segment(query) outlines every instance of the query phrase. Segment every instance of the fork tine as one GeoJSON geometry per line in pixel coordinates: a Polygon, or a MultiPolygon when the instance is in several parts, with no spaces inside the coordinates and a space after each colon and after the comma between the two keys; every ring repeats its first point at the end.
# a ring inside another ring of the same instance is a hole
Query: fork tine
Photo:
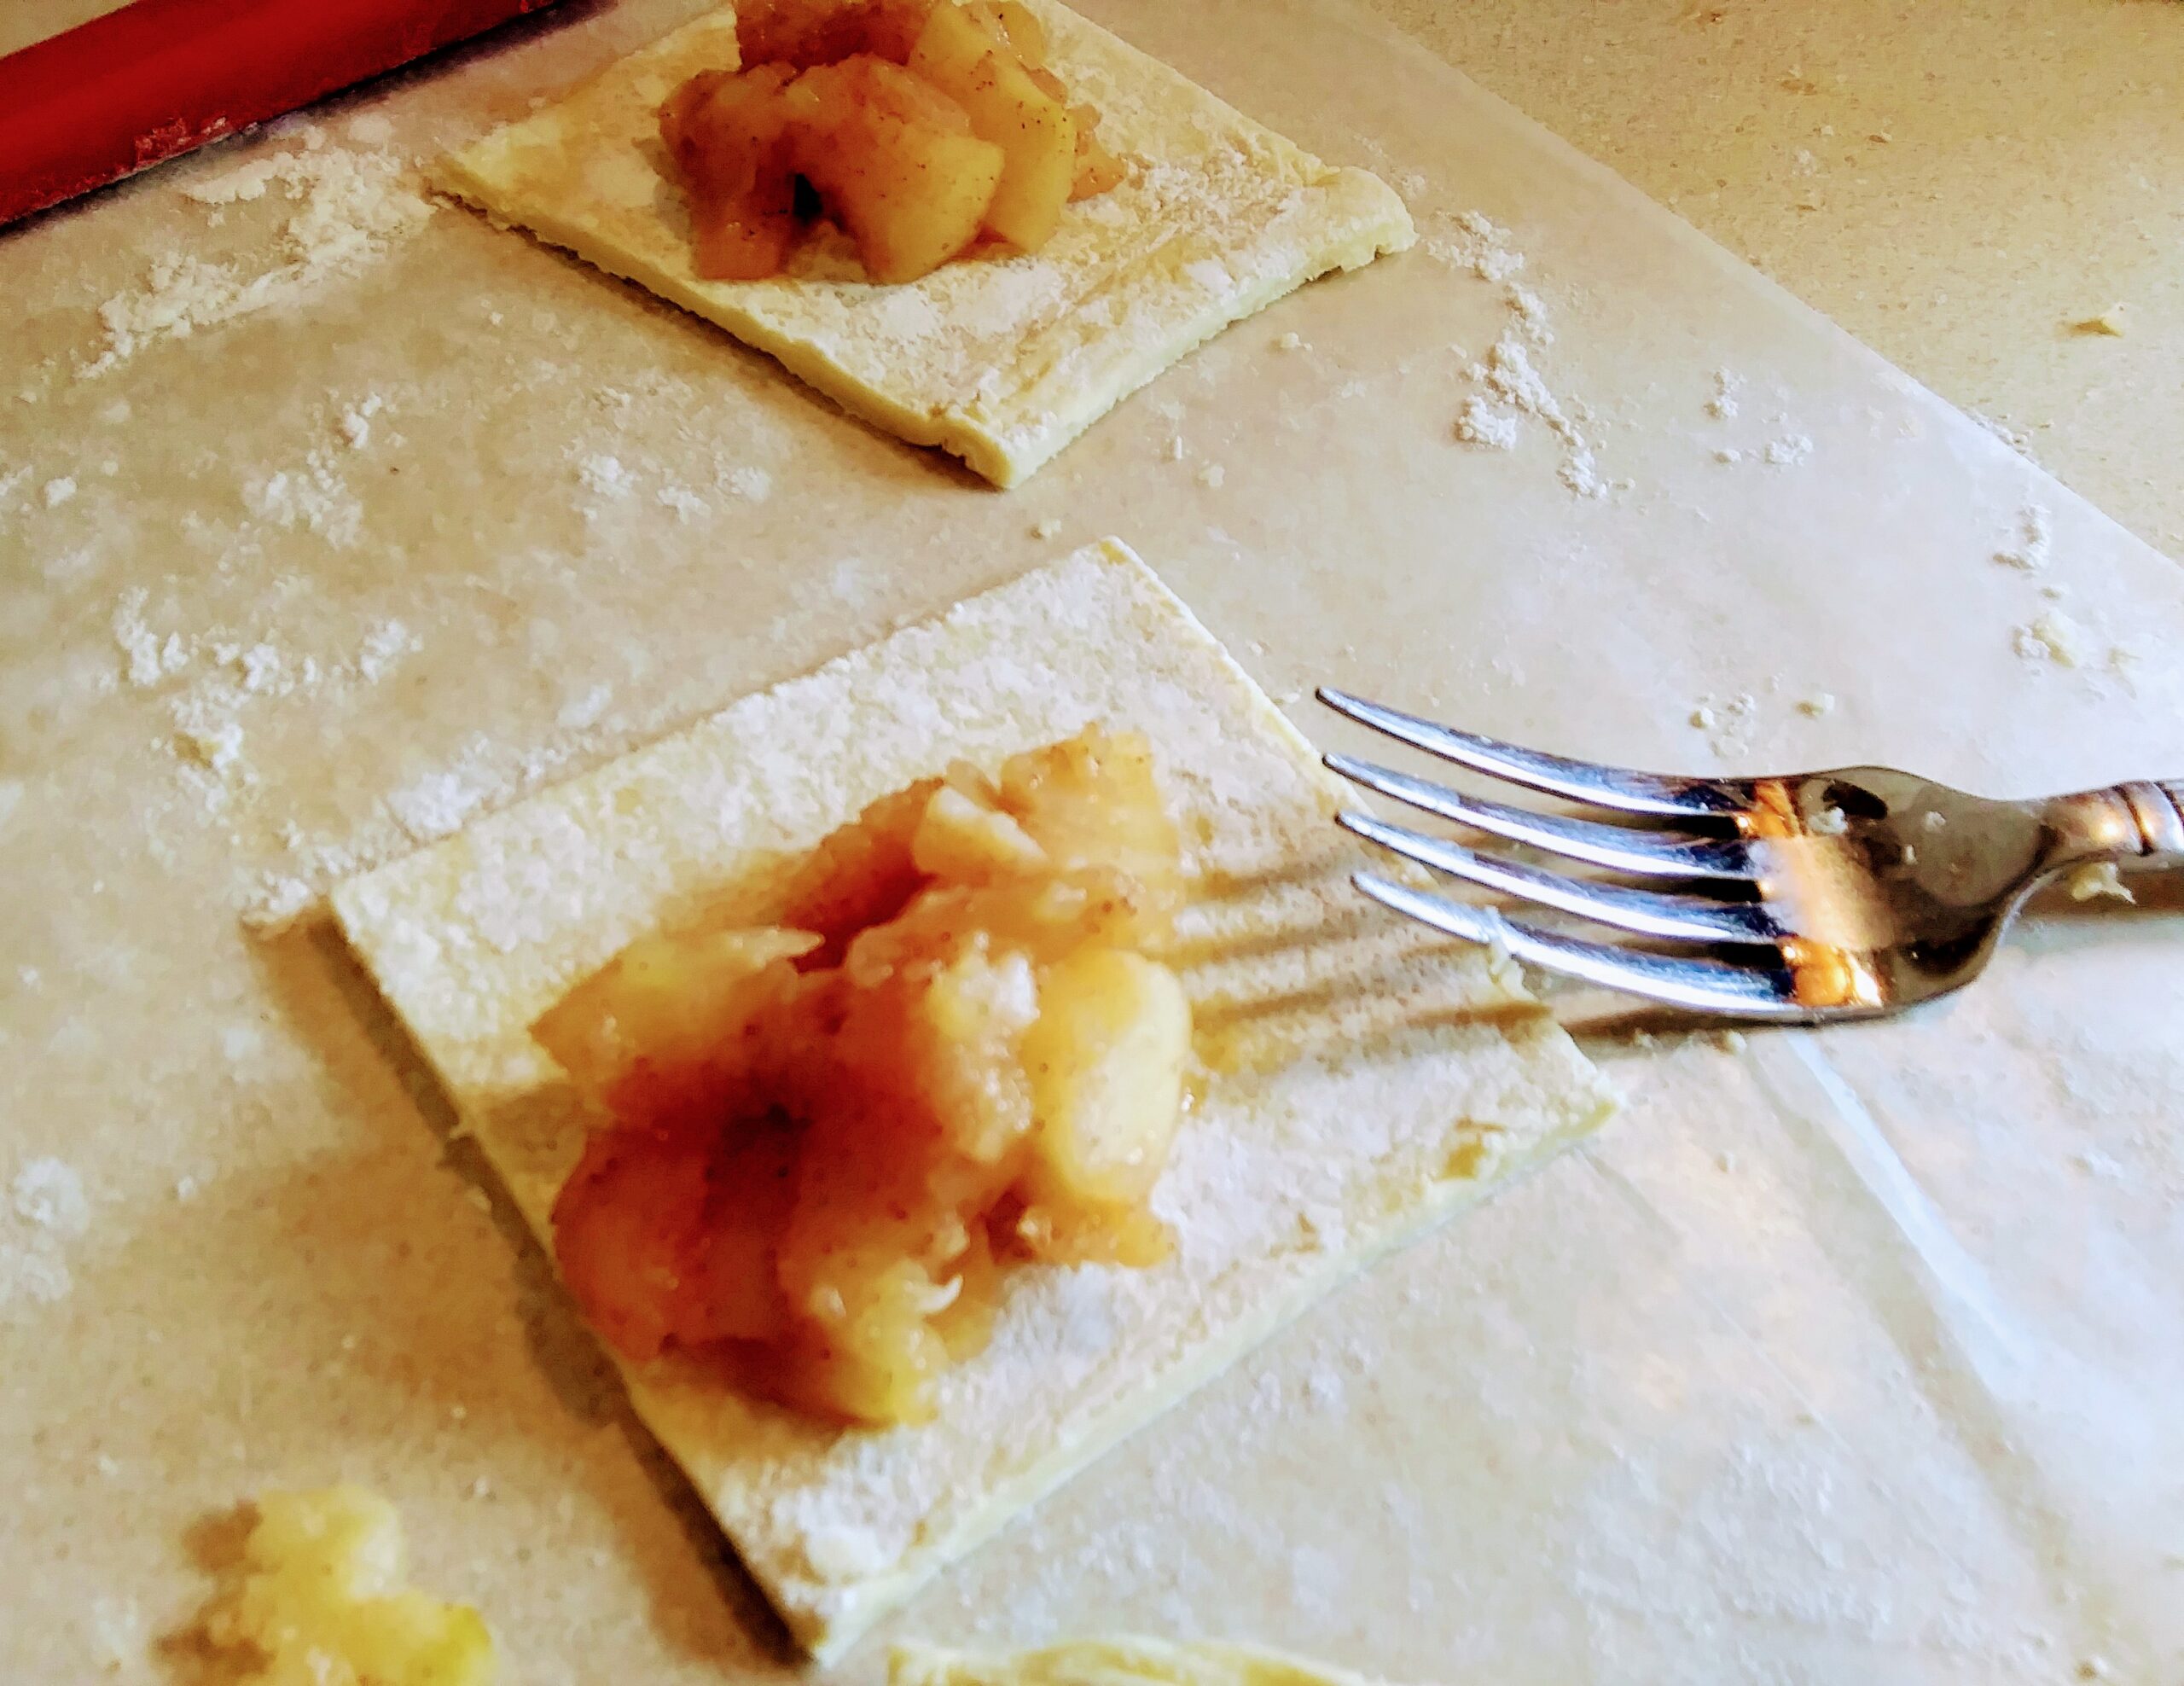
{"type": "Polygon", "coordinates": [[[1468,797],[1440,785],[1338,753],[1322,758],[1331,770],[1368,788],[1461,824],[1618,872],[1642,875],[1750,881],[1760,871],[1743,839],[1706,839],[1547,814],[1468,797]]]}
{"type": "Polygon", "coordinates": [[[1689,780],[1614,768],[1542,753],[1486,737],[1466,733],[1378,705],[1331,688],[1320,687],[1316,694],[1321,702],[1355,720],[1433,754],[1478,771],[1583,803],[1636,813],[1670,817],[1734,814],[1747,806],[1747,796],[1730,782],[1689,780]]]}
{"type": "Polygon", "coordinates": [[[1818,1015],[1797,1000],[1794,976],[1785,968],[1662,956],[1639,951],[1573,940],[1506,917],[1492,909],[1453,902],[1362,872],[1352,881],[1361,892],[1395,910],[1452,935],[1484,945],[1499,944],[1517,957],[1537,967],[1605,987],[1699,1012],[1784,1021],[1808,1021],[1818,1015]]]}
{"type": "Polygon", "coordinates": [[[1676,896],[1584,881],[1475,853],[1449,840],[1384,823],[1360,812],[1346,811],[1337,817],[1343,828],[1418,863],[1510,895],[1657,939],[1772,945],[1786,933],[1763,903],[1717,901],[1701,897],[1676,896]]]}

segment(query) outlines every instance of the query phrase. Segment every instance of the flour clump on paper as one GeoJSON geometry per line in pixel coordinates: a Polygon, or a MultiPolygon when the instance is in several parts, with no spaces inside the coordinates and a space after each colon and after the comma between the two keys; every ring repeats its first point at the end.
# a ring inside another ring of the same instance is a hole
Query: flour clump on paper
{"type": "Polygon", "coordinates": [[[2027,504],[2018,517],[2018,532],[2014,541],[1995,551],[1994,559],[1998,562],[2030,572],[2037,572],[2046,567],[2053,557],[2053,531],[2051,514],[2044,505],[2027,504]]]}
{"type": "Polygon", "coordinates": [[[354,660],[357,677],[369,685],[382,681],[405,656],[423,648],[421,642],[402,621],[390,618],[375,621],[369,626],[354,660]]]}
{"type": "Polygon", "coordinates": [[[578,464],[578,478],[587,490],[599,496],[615,498],[626,497],[636,487],[636,477],[617,457],[602,453],[595,453],[584,456],[578,464]]]}
{"type": "Polygon", "coordinates": [[[2087,666],[2092,657],[2091,636],[2083,625],[2065,613],[2050,610],[2015,631],[2013,644],[2018,654],[2030,660],[2048,662],[2068,669],[2087,666]]]}
{"type": "Polygon", "coordinates": [[[0,1310],[16,1298],[49,1305],[67,1297],[73,1286],[65,1245],[85,1235],[91,1225],[91,1204],[79,1173],[66,1161],[47,1156],[26,1162],[13,1178],[9,1189],[8,1223],[0,1225],[0,1310]]]}
{"type": "Polygon", "coordinates": [[[1440,263],[1467,271],[1481,280],[1496,283],[1507,282],[1525,268],[1526,256],[1511,246],[1509,232],[1482,212],[1474,210],[1452,215],[1438,214],[1448,232],[1429,235],[1424,243],[1426,253],[1440,263]]]}
{"type": "MultiPolygon", "coordinates": [[[[1508,322],[1481,361],[1469,364],[1467,377],[1486,390],[1467,398],[1454,426],[1459,441],[1496,450],[1513,450],[1520,439],[1523,417],[1542,423],[1561,448],[1557,479],[1580,497],[1597,500],[1630,484],[1607,480],[1600,470],[1594,447],[1577,420],[1590,414],[1583,404],[1567,406],[1553,392],[1532,360],[1531,348],[1550,346],[1554,338],[1545,303],[1535,291],[1512,284],[1502,294],[1508,322]]],[[[1501,280],[1522,267],[1524,259],[1506,247],[1506,232],[1477,212],[1454,219],[1462,239],[1445,242],[1438,257],[1461,264],[1484,279],[1501,280]]]]}
{"type": "Polygon", "coordinates": [[[1536,346],[1545,346],[1553,343],[1554,337],[1545,304],[1539,295],[1524,286],[1512,284],[1505,293],[1505,301],[1519,333],[1536,346]]]}
{"type": "Polygon", "coordinates": [[[9,1189],[12,1207],[20,1219],[59,1235],[71,1236],[83,1235],[90,1225],[90,1204],[80,1176],[67,1162],[50,1157],[32,1160],[19,1171],[9,1189]]]}
{"type": "Polygon", "coordinates": [[[1519,440],[1519,428],[1516,416],[1496,412],[1484,398],[1476,395],[1468,399],[1455,426],[1457,438],[1464,442],[1505,451],[1513,449],[1519,440]]]}
{"type": "Polygon", "coordinates": [[[735,497],[753,503],[763,503],[771,495],[772,478],[766,469],[746,464],[731,469],[726,478],[726,485],[735,497]]]}
{"type": "Polygon", "coordinates": [[[243,501],[253,515],[292,531],[308,531],[341,549],[355,545],[362,535],[364,511],[327,451],[314,450],[308,453],[304,467],[251,477],[243,488],[243,501]]]}
{"type": "Polygon", "coordinates": [[[192,658],[192,652],[177,634],[169,633],[163,639],[148,627],[142,614],[149,598],[147,588],[135,587],[125,592],[115,610],[111,622],[114,642],[125,658],[124,675],[130,685],[147,689],[185,669],[192,658]]]}
{"type": "Polygon", "coordinates": [[[1707,735],[1710,747],[1716,755],[1729,756],[1741,753],[1749,747],[1758,721],[1759,701],[1752,693],[1742,692],[1728,696],[1709,695],[1701,699],[1687,716],[1688,724],[1707,735]]]}
{"type": "Polygon", "coordinates": [[[78,369],[84,377],[102,375],[160,340],[178,338],[302,298],[333,277],[354,272],[421,230],[433,208],[407,177],[403,162],[392,154],[326,147],[322,131],[307,128],[300,148],[254,160],[228,174],[182,189],[185,197],[216,207],[261,199],[276,183],[296,206],[276,237],[276,262],[247,271],[236,261],[214,261],[183,251],[154,259],[141,288],[108,299],[97,311],[107,343],[102,354],[78,369]]]}
{"type": "Polygon", "coordinates": [[[678,519],[687,522],[700,519],[710,513],[710,506],[697,494],[682,486],[671,484],[661,487],[654,494],[655,503],[676,514],[678,519]]]}
{"type": "Polygon", "coordinates": [[[346,443],[353,450],[363,450],[369,445],[372,433],[372,422],[384,407],[384,400],[377,394],[370,394],[357,404],[346,407],[338,419],[338,428],[346,443]]]}

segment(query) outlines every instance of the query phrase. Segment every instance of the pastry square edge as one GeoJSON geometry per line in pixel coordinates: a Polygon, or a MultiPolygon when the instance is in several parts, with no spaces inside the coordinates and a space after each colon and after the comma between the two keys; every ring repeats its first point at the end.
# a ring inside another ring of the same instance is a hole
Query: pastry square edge
{"type": "Polygon", "coordinates": [[[432,174],[440,189],[727,330],[862,419],[914,445],[941,448],[1003,489],[1020,483],[1122,399],[1222,330],[1314,279],[1409,247],[1415,231],[1400,197],[1366,170],[1324,164],[1159,61],[1050,0],[1029,0],[1048,26],[1054,66],[1104,111],[1101,136],[1132,164],[1131,177],[1108,194],[1071,206],[1060,230],[1040,253],[958,259],[915,283],[874,288],[823,241],[802,270],[756,283],[708,282],[694,272],[682,196],[665,175],[654,121],[659,102],[689,73],[735,61],[733,6],[721,6],[610,65],[561,100],[442,159],[432,174]]]}
{"type": "Polygon", "coordinates": [[[527,1029],[538,1013],[631,939],[758,863],[808,846],[874,798],[963,758],[987,765],[1101,720],[1149,735],[1199,882],[1176,961],[1199,1020],[1209,1073],[1153,1202],[1180,1236],[1176,1256],[1153,1270],[1027,1268],[1011,1277],[990,1348],[946,1378],[938,1420],[915,1427],[841,1430],[728,1392],[672,1363],[621,1366],[635,1409],[686,1474],[800,1644],[825,1662],[1014,1515],[1267,1338],[1350,1275],[1596,1128],[1615,1107],[1606,1082],[1529,993],[1508,959],[1361,908],[1347,879],[1360,857],[1330,818],[1345,796],[1300,734],[1143,562],[1112,539],[1077,552],[471,825],[438,844],[336,887],[334,913],[550,1257],[550,1206],[581,1148],[587,1120],[527,1029]]]}

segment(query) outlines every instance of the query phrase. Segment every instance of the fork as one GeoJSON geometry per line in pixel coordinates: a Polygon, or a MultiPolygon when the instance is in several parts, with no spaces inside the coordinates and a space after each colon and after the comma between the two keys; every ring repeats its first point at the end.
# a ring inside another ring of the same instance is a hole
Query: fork
{"type": "Polygon", "coordinates": [[[1324,687],[1319,701],[1355,721],[1461,767],[1615,817],[1594,817],[1503,805],[1341,753],[1324,757],[1328,768],[1357,784],[1472,830],[1600,869],[1612,877],[1555,872],[1347,811],[1337,817],[1344,828],[1414,863],[1513,898],[1586,919],[1670,949],[1589,941],[1370,872],[1354,875],[1356,888],[1396,911],[1554,972],[1696,1012],[1781,1022],[1821,1023],[1885,1016],[1959,990],[1980,973],[2030,893],[2063,871],[2110,863],[2140,868],[2184,863],[2184,782],[2144,782],[2023,802],[1984,799],[1896,770],[1865,766],[1769,777],[1691,778],[1641,772],[1554,756],[1452,729],[1324,687]],[[1664,890],[1616,881],[1635,878],[1673,883],[1664,890]]]}

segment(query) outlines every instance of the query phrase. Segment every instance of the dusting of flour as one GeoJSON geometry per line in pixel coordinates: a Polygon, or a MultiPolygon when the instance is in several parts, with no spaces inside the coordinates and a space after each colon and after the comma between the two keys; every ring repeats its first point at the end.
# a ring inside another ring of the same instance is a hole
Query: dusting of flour
{"type": "Polygon", "coordinates": [[[1453,427],[1455,438],[1466,444],[1502,451],[1514,449],[1528,421],[1542,425],[1560,447],[1559,480],[1572,492],[1588,499],[1628,488],[1628,482],[1610,481],[1600,473],[1594,444],[1581,424],[1585,413],[1583,404],[1567,404],[1554,392],[1534,362],[1533,352],[1552,345],[1554,337],[1548,306],[1537,293],[1515,280],[1526,266],[1526,257],[1510,244],[1509,232],[1478,211],[1445,218],[1445,228],[1424,241],[1426,252],[1438,262],[1501,288],[1506,324],[1483,358],[1469,364],[1465,375],[1479,389],[1467,398],[1453,427]]]}
{"type": "Polygon", "coordinates": [[[39,1158],[25,1163],[9,1183],[6,1207],[0,1209],[0,1309],[18,1299],[48,1304],[65,1298],[73,1285],[66,1255],[67,1243],[83,1235],[90,1226],[90,1203],[80,1177],[72,1166],[55,1158],[39,1158]]]}
{"type": "Polygon", "coordinates": [[[98,308],[105,348],[77,371],[83,376],[103,375],[148,346],[299,299],[335,276],[355,272],[420,230],[433,208],[408,177],[402,160],[390,152],[328,146],[323,131],[306,127],[293,149],[258,155],[225,174],[183,188],[183,194],[221,218],[229,206],[262,200],[276,190],[295,207],[280,230],[271,262],[215,261],[186,251],[155,256],[140,287],[109,298],[98,308]]]}

